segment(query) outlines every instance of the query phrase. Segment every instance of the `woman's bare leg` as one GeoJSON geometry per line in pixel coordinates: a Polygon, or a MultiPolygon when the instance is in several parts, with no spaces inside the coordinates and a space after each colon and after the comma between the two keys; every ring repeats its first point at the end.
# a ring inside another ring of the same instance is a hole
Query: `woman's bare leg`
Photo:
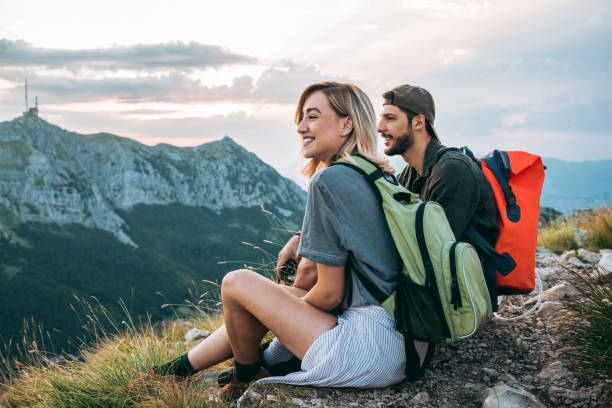
{"type": "Polygon", "coordinates": [[[258,347],[261,340],[268,330],[272,331],[293,354],[302,360],[307,350],[317,337],[334,327],[337,323],[336,317],[313,306],[271,281],[249,270],[239,270],[227,274],[223,280],[221,289],[226,330],[235,359],[242,364],[251,364],[256,362],[259,357],[258,347]]]}
{"type": "MultiPolygon", "coordinates": [[[[231,349],[225,325],[222,325],[209,336],[188,352],[188,357],[189,361],[195,370],[199,371],[210,367],[233,357],[232,349],[231,349]]],[[[278,285],[278,287],[294,296],[303,296],[307,291],[283,285],[278,285]]]]}
{"type": "Polygon", "coordinates": [[[189,361],[195,370],[198,371],[207,368],[231,358],[233,356],[228,337],[225,325],[222,325],[209,336],[188,352],[188,357],[189,361]]]}

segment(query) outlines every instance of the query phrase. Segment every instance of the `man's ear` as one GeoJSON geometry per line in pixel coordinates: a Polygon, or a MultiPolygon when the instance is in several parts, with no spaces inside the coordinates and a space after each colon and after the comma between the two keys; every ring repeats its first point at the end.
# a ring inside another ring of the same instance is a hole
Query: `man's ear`
{"type": "Polygon", "coordinates": [[[353,130],[353,126],[352,117],[348,116],[344,118],[341,131],[341,135],[344,137],[350,135],[350,134],[353,130]]]}
{"type": "Polygon", "coordinates": [[[418,115],[414,117],[413,116],[412,123],[413,130],[417,131],[420,130],[424,130],[425,128],[425,117],[422,115],[418,115]]]}

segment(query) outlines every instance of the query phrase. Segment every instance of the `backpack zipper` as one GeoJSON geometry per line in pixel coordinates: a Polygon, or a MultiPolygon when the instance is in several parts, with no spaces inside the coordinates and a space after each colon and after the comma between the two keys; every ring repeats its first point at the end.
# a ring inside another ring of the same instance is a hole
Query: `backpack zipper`
{"type": "Polygon", "coordinates": [[[472,332],[464,336],[457,336],[458,339],[464,339],[473,335],[477,330],[478,326],[477,315],[469,285],[465,276],[465,251],[471,246],[466,245],[463,250],[461,256],[461,260],[462,266],[461,270],[463,271],[463,278],[470,301],[470,305],[471,305],[474,318],[474,328],[472,332]]]}

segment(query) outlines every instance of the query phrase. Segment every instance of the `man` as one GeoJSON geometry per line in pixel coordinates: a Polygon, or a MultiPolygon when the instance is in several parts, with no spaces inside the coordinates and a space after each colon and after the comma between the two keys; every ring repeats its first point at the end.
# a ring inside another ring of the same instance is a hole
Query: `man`
{"type": "MultiPolygon", "coordinates": [[[[435,107],[431,93],[417,86],[400,85],[383,94],[384,102],[380,121],[377,129],[384,140],[386,156],[400,155],[408,164],[398,177],[398,181],[411,192],[419,194],[422,201],[435,201],[443,207],[452,230],[457,240],[470,241],[465,234],[468,227],[473,226],[480,235],[494,246],[499,234],[497,212],[492,189],[478,166],[466,155],[457,149],[444,147],[440,142],[434,127],[435,107]]],[[[419,368],[414,368],[420,375],[426,367],[435,352],[435,344],[414,341],[414,349],[406,351],[418,354],[420,359],[412,358],[413,364],[419,364],[419,368]]]]}
{"type": "Polygon", "coordinates": [[[490,244],[495,245],[499,232],[496,207],[492,190],[481,170],[468,156],[455,149],[450,149],[442,145],[434,128],[435,106],[431,94],[423,88],[409,85],[401,85],[383,94],[384,102],[378,130],[384,140],[386,155],[400,155],[408,164],[398,177],[398,181],[409,190],[418,194],[422,200],[438,202],[444,209],[452,230],[458,240],[469,241],[465,235],[466,230],[471,224],[490,244]]]}

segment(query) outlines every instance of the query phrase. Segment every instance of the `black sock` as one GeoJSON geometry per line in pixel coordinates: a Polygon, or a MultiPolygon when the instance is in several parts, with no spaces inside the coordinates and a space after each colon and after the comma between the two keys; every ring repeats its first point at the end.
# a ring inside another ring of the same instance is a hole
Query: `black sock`
{"type": "Polygon", "coordinates": [[[239,381],[243,383],[247,383],[251,381],[255,376],[258,372],[261,366],[261,362],[259,360],[252,364],[241,364],[235,361],[235,373],[236,377],[239,381]]]}
{"type": "Polygon", "coordinates": [[[170,361],[160,366],[153,367],[153,371],[157,374],[162,375],[175,375],[185,377],[195,374],[197,371],[193,367],[190,362],[188,358],[188,354],[186,353],[170,361]]]}

